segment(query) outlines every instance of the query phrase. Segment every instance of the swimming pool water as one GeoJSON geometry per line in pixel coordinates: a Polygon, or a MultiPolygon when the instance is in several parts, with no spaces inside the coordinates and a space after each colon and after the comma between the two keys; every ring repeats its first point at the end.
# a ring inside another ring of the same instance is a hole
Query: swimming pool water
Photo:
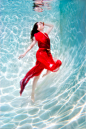
{"type": "Polygon", "coordinates": [[[0,125],[1,125],[0,129],[86,129],[86,55],[85,57],[86,51],[86,8],[86,4],[85,0],[55,0],[51,2],[51,10],[46,9],[42,12],[37,12],[33,11],[32,7],[34,2],[30,0],[1,0],[0,4],[1,8],[0,13],[0,72],[0,125]],[[52,73],[44,78],[40,77],[35,93],[35,103],[31,103],[31,89],[33,79],[29,81],[21,97],[19,93],[20,89],[19,81],[23,78],[27,71],[35,65],[36,58],[35,55],[38,48],[37,45],[22,59],[18,61],[18,56],[24,52],[31,43],[30,38],[30,33],[33,26],[36,21],[43,21],[46,23],[50,23],[54,25],[53,29],[49,36],[51,40],[51,47],[52,55],[62,61],[62,65],[59,71],[55,73],[52,73]]]}

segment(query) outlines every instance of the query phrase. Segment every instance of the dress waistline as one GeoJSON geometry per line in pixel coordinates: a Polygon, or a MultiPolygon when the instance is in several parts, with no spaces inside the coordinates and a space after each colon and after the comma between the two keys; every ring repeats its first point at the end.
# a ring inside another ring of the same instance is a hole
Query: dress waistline
{"type": "Polygon", "coordinates": [[[48,48],[40,48],[38,49],[48,52],[46,53],[51,53],[50,49],[48,48]]]}

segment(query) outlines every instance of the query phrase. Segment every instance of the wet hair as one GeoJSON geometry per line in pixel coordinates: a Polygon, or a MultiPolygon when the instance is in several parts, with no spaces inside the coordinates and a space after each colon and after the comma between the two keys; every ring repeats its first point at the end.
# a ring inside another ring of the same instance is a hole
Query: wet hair
{"type": "Polygon", "coordinates": [[[34,11],[36,7],[39,7],[37,4],[33,3],[33,9],[34,11]]]}
{"type": "Polygon", "coordinates": [[[37,30],[38,26],[37,23],[39,22],[36,22],[33,27],[32,31],[31,32],[31,40],[33,41],[34,34],[40,32],[37,30]]]}

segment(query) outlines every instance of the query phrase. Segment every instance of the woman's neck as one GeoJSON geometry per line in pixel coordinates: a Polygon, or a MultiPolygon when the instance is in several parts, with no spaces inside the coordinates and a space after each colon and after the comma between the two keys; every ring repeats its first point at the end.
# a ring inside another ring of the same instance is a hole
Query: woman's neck
{"type": "Polygon", "coordinates": [[[40,32],[44,33],[44,31],[40,31],[40,32]]]}

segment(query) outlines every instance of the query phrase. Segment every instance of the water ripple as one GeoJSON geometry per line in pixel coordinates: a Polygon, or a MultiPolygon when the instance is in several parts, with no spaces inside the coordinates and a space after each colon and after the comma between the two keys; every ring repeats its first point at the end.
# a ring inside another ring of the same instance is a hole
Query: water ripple
{"type": "Polygon", "coordinates": [[[58,0],[53,2],[57,2],[58,6],[54,5],[54,11],[51,12],[47,11],[41,13],[41,14],[33,12],[31,9],[31,1],[8,1],[10,0],[3,1],[1,0],[1,11],[3,12],[0,18],[0,28],[1,26],[0,35],[1,42],[0,47],[0,66],[1,70],[0,75],[0,93],[1,97],[0,106],[1,111],[0,112],[0,121],[1,129],[64,129],[68,128],[73,129],[85,129],[86,127],[85,120],[86,122],[86,87],[85,89],[86,81],[86,77],[85,68],[86,70],[85,47],[86,42],[85,39],[85,16],[86,14],[84,10],[84,1],[72,1],[64,3],[64,1],[59,2],[58,0]],[[35,65],[35,55],[38,48],[36,45],[22,60],[18,60],[18,56],[24,52],[31,43],[30,40],[30,32],[35,21],[42,21],[54,24],[54,28],[50,34],[52,55],[58,59],[62,60],[62,65],[60,69],[57,73],[51,73],[47,76],[43,78],[41,76],[35,92],[35,103],[31,103],[31,95],[32,83],[33,79],[29,81],[26,87],[22,96],[20,98],[19,92],[20,88],[19,83],[26,73],[30,68],[35,65]]]}

